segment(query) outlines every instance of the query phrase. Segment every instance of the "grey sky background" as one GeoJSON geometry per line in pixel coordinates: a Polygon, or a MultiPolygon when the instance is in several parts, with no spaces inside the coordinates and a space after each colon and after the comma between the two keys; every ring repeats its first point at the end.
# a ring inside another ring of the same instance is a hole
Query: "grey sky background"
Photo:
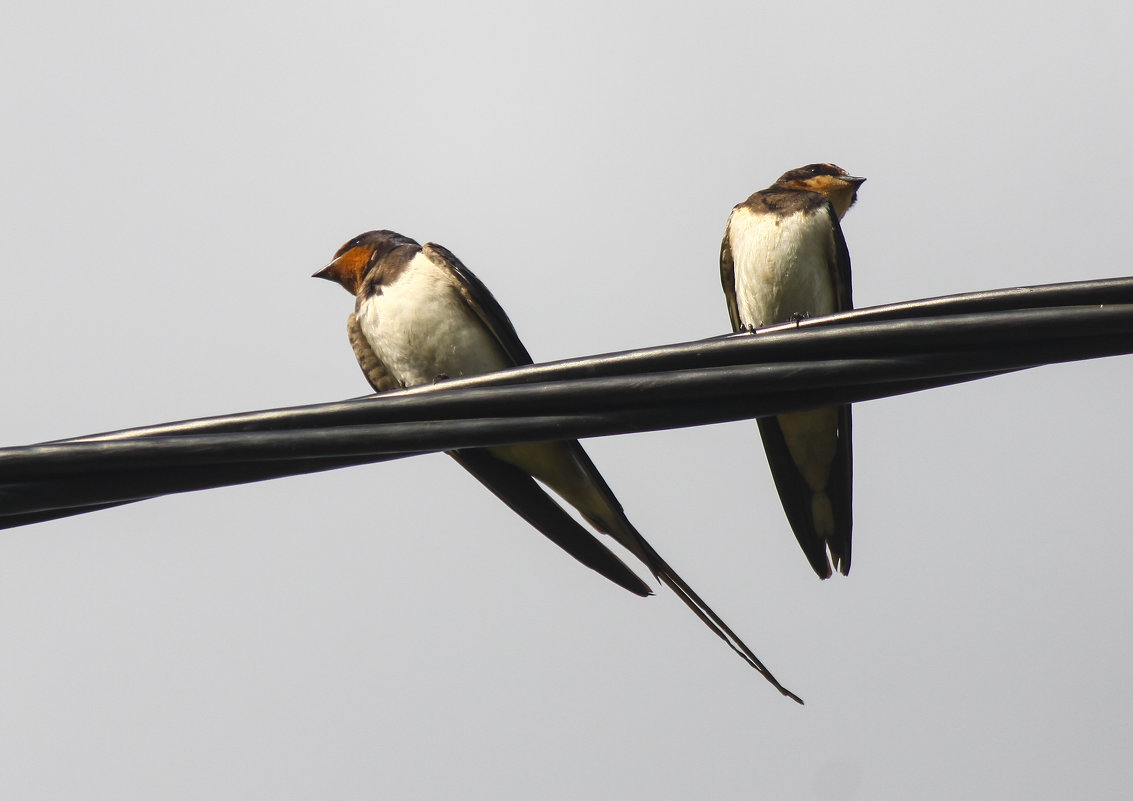
{"type": "MultiPolygon", "coordinates": [[[[586,446],[640,530],[808,705],[787,702],[721,644],[670,593],[639,600],[575,564],[442,455],[177,497],[2,533],[0,552],[0,797],[26,799],[732,799],[1122,798],[1133,795],[1130,593],[1129,358],[1061,366],[855,407],[856,519],[852,576],[819,583],[795,543],[777,500],[753,423],[589,441],[586,446]]],[[[4,407],[0,443],[21,444],[154,422],[359,396],[368,390],[345,340],[346,293],[309,277],[350,236],[382,226],[451,248],[494,291],[537,361],[709,337],[729,329],[715,259],[729,208],[791,167],[827,159],[869,179],[845,222],[859,306],[968,290],[1129,274],[1131,12],[1117,4],[957,3],[935,10],[894,4],[706,2],[684,11],[616,2],[285,6],[227,2],[8,5],[0,35],[4,111],[0,171],[4,407]]]]}

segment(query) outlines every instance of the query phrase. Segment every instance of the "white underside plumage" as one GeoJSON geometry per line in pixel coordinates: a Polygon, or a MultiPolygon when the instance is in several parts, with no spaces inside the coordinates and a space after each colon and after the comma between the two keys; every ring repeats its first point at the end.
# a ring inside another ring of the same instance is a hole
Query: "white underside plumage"
{"type": "Polygon", "coordinates": [[[396,379],[408,387],[432,383],[441,377],[455,378],[480,374],[512,366],[488,329],[457,291],[456,277],[419,252],[395,280],[382,287],[382,291],[362,301],[356,311],[363,334],[396,379]]]}
{"type": "MultiPolygon", "coordinates": [[[[794,316],[818,316],[832,313],[838,309],[831,270],[835,260],[833,229],[829,208],[781,217],[771,214],[757,214],[740,206],[734,210],[727,227],[732,256],[738,316],[743,327],[757,328],[787,321],[794,316]]],[[[783,415],[778,418],[787,448],[796,467],[814,493],[811,500],[814,525],[818,536],[828,536],[834,531],[834,520],[829,498],[825,490],[837,446],[838,412],[832,408],[783,415]]]]}
{"type": "MultiPolygon", "coordinates": [[[[418,253],[391,283],[382,285],[382,291],[361,301],[355,313],[366,340],[393,376],[406,387],[435,383],[438,379],[477,375],[514,366],[487,326],[458,293],[458,278],[422,253],[418,253]]],[[[494,447],[491,452],[539,479],[585,513],[606,522],[607,527],[617,532],[618,518],[609,514],[607,503],[569,449],[562,443],[543,443],[494,447]]]]}
{"type": "Polygon", "coordinates": [[[830,272],[834,259],[834,243],[830,213],[827,207],[811,213],[800,213],[784,217],[767,214],[755,214],[741,206],[733,211],[728,227],[733,262],[737,305],[740,321],[745,327],[754,328],[786,321],[794,315],[824,315],[836,311],[835,292],[830,272]]]}

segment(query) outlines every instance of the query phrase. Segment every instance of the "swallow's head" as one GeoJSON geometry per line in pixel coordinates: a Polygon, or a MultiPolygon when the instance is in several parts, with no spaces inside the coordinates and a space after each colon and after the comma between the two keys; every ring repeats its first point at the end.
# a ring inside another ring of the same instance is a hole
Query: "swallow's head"
{"type": "Polygon", "coordinates": [[[856,201],[858,188],[867,179],[849,175],[846,171],[830,163],[818,163],[792,170],[782,175],[776,182],[776,187],[805,191],[817,192],[827,197],[840,220],[856,201]]]}
{"type": "Polygon", "coordinates": [[[356,295],[361,288],[366,275],[375,264],[396,247],[407,244],[416,245],[415,241],[390,230],[377,230],[358,235],[339,248],[331,262],[312,276],[337,282],[352,294],[356,295]]]}

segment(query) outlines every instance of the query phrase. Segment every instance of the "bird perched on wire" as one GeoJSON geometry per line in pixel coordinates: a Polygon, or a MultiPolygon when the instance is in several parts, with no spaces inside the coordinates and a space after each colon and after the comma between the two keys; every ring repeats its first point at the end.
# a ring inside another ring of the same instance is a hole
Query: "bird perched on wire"
{"type": "MultiPolygon", "coordinates": [[[[839,222],[854,203],[864,178],[851,176],[833,164],[821,163],[790,170],[766,189],[757,192],[733,208],[727,224],[720,255],[721,279],[734,332],[805,318],[852,309],[850,257],[839,222]]],[[[758,424],[776,487],[790,524],[813,569],[823,579],[832,575],[831,564],[844,575],[850,570],[852,525],[852,464],[851,407],[846,405],[759,419],[758,424]]]]}
{"type": "MultiPolygon", "coordinates": [[[[422,245],[393,231],[383,230],[361,234],[343,245],[330,263],[314,276],[337,282],[355,297],[355,309],[348,319],[348,335],[358,361],[371,386],[378,392],[433,383],[439,379],[474,375],[533,363],[505,313],[486,287],[448,249],[433,243],[422,245]]],[[[642,596],[651,594],[649,587],[589,531],[576,521],[535,482],[537,478],[577,509],[590,525],[618,541],[679,597],[718,636],[784,694],[801,703],[800,699],[781,685],[741,640],[655,551],[629,521],[615,496],[577,441],[557,441],[457,450],[449,454],[506,504],[576,559],[628,590],[642,596]]]]}

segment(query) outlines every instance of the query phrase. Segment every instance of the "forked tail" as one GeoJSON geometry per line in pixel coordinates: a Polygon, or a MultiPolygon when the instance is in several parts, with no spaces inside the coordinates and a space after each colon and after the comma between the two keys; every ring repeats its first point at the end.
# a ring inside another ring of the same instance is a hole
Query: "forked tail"
{"type": "Polygon", "coordinates": [[[657,579],[667,586],[715,633],[734,651],[784,695],[803,705],[802,699],[781,685],[753,652],[665,561],[648,543],[627,518],[619,502],[580,446],[575,442],[573,448],[575,458],[586,473],[596,493],[596,503],[585,504],[574,498],[567,499],[595,529],[611,536],[643,562],[657,579]]]}
{"type": "Polygon", "coordinates": [[[642,544],[646,548],[650,558],[650,566],[657,579],[667,586],[719,637],[734,651],[784,695],[800,704],[804,703],[802,699],[782,685],[778,681],[744,642],[730,628],[650,546],[642,540],[642,544]]]}

